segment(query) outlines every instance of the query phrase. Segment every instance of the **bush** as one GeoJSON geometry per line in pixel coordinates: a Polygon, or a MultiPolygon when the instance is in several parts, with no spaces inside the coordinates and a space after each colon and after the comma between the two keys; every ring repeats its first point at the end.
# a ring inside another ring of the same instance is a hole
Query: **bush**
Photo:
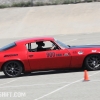
{"type": "Polygon", "coordinates": [[[38,2],[32,5],[37,6],[41,6],[48,5],[42,2],[38,2]]]}
{"type": "Polygon", "coordinates": [[[28,7],[32,6],[32,3],[30,2],[22,2],[20,3],[16,3],[12,4],[11,8],[12,7],[28,7]]]}
{"type": "MultiPolygon", "coordinates": [[[[81,3],[83,1],[79,0],[52,0],[49,2],[34,2],[36,3],[30,2],[25,2],[15,3],[11,5],[0,5],[0,8],[15,7],[25,7],[38,6],[50,5],[54,5],[65,4],[77,3],[81,3]]],[[[84,2],[92,2],[94,0],[84,0],[84,2]]]]}
{"type": "Polygon", "coordinates": [[[0,8],[4,8],[13,7],[29,7],[34,5],[30,2],[22,2],[20,3],[15,3],[10,6],[8,5],[0,5],[0,8]]]}
{"type": "Polygon", "coordinates": [[[69,4],[69,0],[66,0],[62,3],[65,4],[69,4]]]}
{"type": "Polygon", "coordinates": [[[6,8],[11,6],[5,5],[0,5],[0,8],[6,8]]]}

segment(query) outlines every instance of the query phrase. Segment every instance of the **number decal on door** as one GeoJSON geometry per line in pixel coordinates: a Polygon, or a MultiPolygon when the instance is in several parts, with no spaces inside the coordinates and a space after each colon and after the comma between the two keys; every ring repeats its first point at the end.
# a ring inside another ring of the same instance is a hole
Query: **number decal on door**
{"type": "Polygon", "coordinates": [[[46,53],[47,57],[51,58],[49,57],[55,57],[55,53],[53,52],[48,52],[46,53]]]}

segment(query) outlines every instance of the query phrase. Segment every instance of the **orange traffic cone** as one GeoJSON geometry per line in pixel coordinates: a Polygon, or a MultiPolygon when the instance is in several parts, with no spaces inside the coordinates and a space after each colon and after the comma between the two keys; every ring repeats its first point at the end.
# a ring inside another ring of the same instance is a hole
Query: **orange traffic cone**
{"type": "Polygon", "coordinates": [[[87,70],[84,70],[84,81],[89,81],[88,73],[87,70]]]}

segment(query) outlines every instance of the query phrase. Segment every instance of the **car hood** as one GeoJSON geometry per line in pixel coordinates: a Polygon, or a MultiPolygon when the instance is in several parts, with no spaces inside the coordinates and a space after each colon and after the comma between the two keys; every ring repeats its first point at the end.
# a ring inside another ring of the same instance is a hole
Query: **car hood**
{"type": "Polygon", "coordinates": [[[78,45],[76,46],[70,46],[70,48],[100,48],[100,45],[78,45]]]}

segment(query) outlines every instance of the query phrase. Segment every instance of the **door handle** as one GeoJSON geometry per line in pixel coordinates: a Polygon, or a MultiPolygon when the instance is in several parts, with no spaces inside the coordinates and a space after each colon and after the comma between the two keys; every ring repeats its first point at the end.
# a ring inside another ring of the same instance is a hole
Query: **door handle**
{"type": "Polygon", "coordinates": [[[33,57],[33,55],[29,55],[29,57],[33,57]]]}

